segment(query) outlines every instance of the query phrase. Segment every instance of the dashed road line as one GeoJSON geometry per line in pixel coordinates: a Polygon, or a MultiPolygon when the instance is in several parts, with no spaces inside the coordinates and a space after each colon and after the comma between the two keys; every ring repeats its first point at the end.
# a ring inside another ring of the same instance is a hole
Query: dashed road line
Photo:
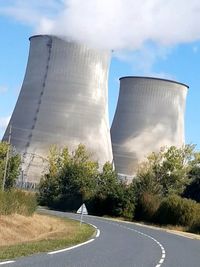
{"type": "MultiPolygon", "coordinates": [[[[166,253],[164,248],[162,244],[157,240],[155,238],[140,231],[136,230],[115,222],[108,222],[107,220],[107,223],[120,227],[124,228],[125,229],[133,231],[154,241],[160,247],[161,251],[161,257],[158,263],[155,267],[161,267],[161,266],[164,262],[166,257],[166,253]]],[[[68,251],[82,246],[88,244],[92,242],[97,238],[100,236],[100,231],[95,225],[87,223],[96,229],[96,234],[95,238],[93,238],[87,241],[80,244],[78,244],[74,246],[62,249],[55,251],[49,252],[46,254],[51,255],[68,251]]],[[[0,262],[0,265],[5,265],[10,263],[14,263],[16,261],[6,261],[4,262],[0,262]]]]}
{"type": "Polygon", "coordinates": [[[97,229],[96,238],[100,236],[100,231],[101,230],[97,229]]]}
{"type": "Polygon", "coordinates": [[[162,244],[157,240],[153,237],[142,232],[129,227],[122,225],[124,224],[119,224],[115,222],[107,222],[110,224],[124,228],[135,232],[152,240],[160,247],[161,251],[161,257],[158,263],[155,267],[161,267],[161,266],[164,262],[166,257],[166,253],[164,248],[162,244]]]}

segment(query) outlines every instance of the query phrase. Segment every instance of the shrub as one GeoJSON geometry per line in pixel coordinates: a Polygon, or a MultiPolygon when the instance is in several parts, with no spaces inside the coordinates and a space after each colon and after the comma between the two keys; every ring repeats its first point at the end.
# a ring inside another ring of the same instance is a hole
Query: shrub
{"type": "Polygon", "coordinates": [[[194,221],[192,225],[190,226],[189,231],[192,232],[200,234],[200,205],[198,202],[196,205],[196,216],[194,221]]]}
{"type": "Polygon", "coordinates": [[[161,203],[156,215],[156,221],[161,224],[170,224],[175,225],[190,226],[194,225],[194,224],[197,220],[199,206],[198,205],[195,201],[179,197],[180,196],[174,195],[172,195],[162,200],[164,201],[161,202],[161,203]]]}
{"type": "Polygon", "coordinates": [[[198,174],[195,175],[198,175],[186,188],[183,194],[183,197],[192,199],[198,202],[200,202],[200,169],[199,167],[198,174]]]}
{"type": "Polygon", "coordinates": [[[26,192],[18,190],[12,190],[14,191],[10,191],[0,192],[0,215],[9,215],[14,213],[21,214],[27,216],[29,216],[33,214],[36,209],[37,205],[36,198],[34,193],[26,192]]]}
{"type": "Polygon", "coordinates": [[[106,183],[105,186],[108,189],[104,191],[102,187],[98,187],[98,190],[95,195],[90,201],[86,202],[86,204],[90,213],[100,216],[105,215],[113,216],[118,217],[122,217],[126,219],[131,220],[133,219],[134,215],[135,206],[133,193],[129,186],[122,182],[119,182],[116,176],[116,181],[113,183],[106,183]]]}
{"type": "Polygon", "coordinates": [[[139,220],[143,220],[148,221],[150,222],[154,220],[154,217],[159,207],[160,203],[160,196],[151,194],[152,193],[144,192],[143,192],[138,199],[135,214],[135,219],[139,220]]]}
{"type": "Polygon", "coordinates": [[[199,222],[195,222],[189,229],[189,232],[191,232],[195,233],[200,234],[200,220],[197,221],[199,222]]]}

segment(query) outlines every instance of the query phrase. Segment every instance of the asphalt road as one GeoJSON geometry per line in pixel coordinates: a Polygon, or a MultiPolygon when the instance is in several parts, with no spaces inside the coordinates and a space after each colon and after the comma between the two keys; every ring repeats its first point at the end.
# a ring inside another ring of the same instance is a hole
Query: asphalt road
{"type": "MultiPolygon", "coordinates": [[[[161,230],[157,230],[129,223],[112,221],[101,218],[89,216],[84,216],[84,221],[95,225],[100,231],[99,237],[96,237],[94,241],[70,250],[54,254],[43,253],[27,257],[20,258],[11,263],[6,264],[6,266],[19,267],[71,267],[167,267],[200,267],[200,240],[195,240],[172,234],[166,232],[161,230]]],[[[80,215],[63,213],[52,211],[47,211],[55,215],[73,218],[79,219],[80,215]]]]}

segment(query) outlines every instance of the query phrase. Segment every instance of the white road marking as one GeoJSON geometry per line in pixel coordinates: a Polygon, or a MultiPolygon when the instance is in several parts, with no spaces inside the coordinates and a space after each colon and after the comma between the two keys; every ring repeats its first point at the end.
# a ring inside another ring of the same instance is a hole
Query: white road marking
{"type": "Polygon", "coordinates": [[[16,261],[6,261],[4,262],[0,262],[0,265],[6,265],[4,264],[14,263],[16,261]]]}
{"type": "Polygon", "coordinates": [[[71,247],[55,251],[49,252],[46,254],[51,255],[63,252],[68,251],[81,246],[85,245],[94,241],[96,239],[91,239],[85,242],[71,247]]]}
{"type": "Polygon", "coordinates": [[[164,262],[164,259],[162,259],[158,262],[161,264],[164,262]]]}
{"type": "MultiPolygon", "coordinates": [[[[94,239],[91,239],[87,241],[80,244],[78,244],[74,246],[70,247],[55,251],[49,252],[46,254],[51,255],[64,252],[74,249],[87,244],[92,242],[96,239],[92,238],[94,239]]],[[[100,231],[95,225],[87,223],[96,229],[96,236],[95,236],[96,238],[100,236],[100,231]]]]}
{"type": "Polygon", "coordinates": [[[99,237],[100,233],[100,230],[98,228],[97,231],[96,237],[99,237]]]}
{"type": "Polygon", "coordinates": [[[98,228],[94,225],[89,223],[88,223],[86,224],[90,225],[96,229],[98,228]]]}
{"type": "MultiPolygon", "coordinates": [[[[166,255],[165,249],[164,248],[162,244],[157,240],[153,237],[144,233],[139,231],[132,228],[130,228],[124,225],[114,222],[108,222],[108,223],[113,225],[122,227],[124,228],[135,232],[152,240],[158,245],[159,245],[159,246],[161,250],[161,257],[158,264],[154,267],[161,267],[161,266],[163,263],[165,259],[166,255]]],[[[105,218],[104,221],[106,220],[105,218]]]]}

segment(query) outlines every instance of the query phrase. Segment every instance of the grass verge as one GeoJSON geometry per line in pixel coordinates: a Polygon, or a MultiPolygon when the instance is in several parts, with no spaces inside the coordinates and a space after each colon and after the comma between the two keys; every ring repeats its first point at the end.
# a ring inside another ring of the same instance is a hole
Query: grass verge
{"type": "Polygon", "coordinates": [[[47,217],[45,218],[56,220],[59,225],[59,223],[63,226],[57,231],[51,227],[50,231],[45,235],[41,235],[34,239],[32,237],[32,240],[7,246],[2,246],[0,241],[0,260],[5,260],[33,254],[41,252],[46,252],[71,246],[81,243],[87,240],[95,233],[95,229],[90,225],[84,224],[80,227],[79,222],[72,220],[64,218],[60,218],[52,216],[36,215],[39,216],[47,217]]]}

